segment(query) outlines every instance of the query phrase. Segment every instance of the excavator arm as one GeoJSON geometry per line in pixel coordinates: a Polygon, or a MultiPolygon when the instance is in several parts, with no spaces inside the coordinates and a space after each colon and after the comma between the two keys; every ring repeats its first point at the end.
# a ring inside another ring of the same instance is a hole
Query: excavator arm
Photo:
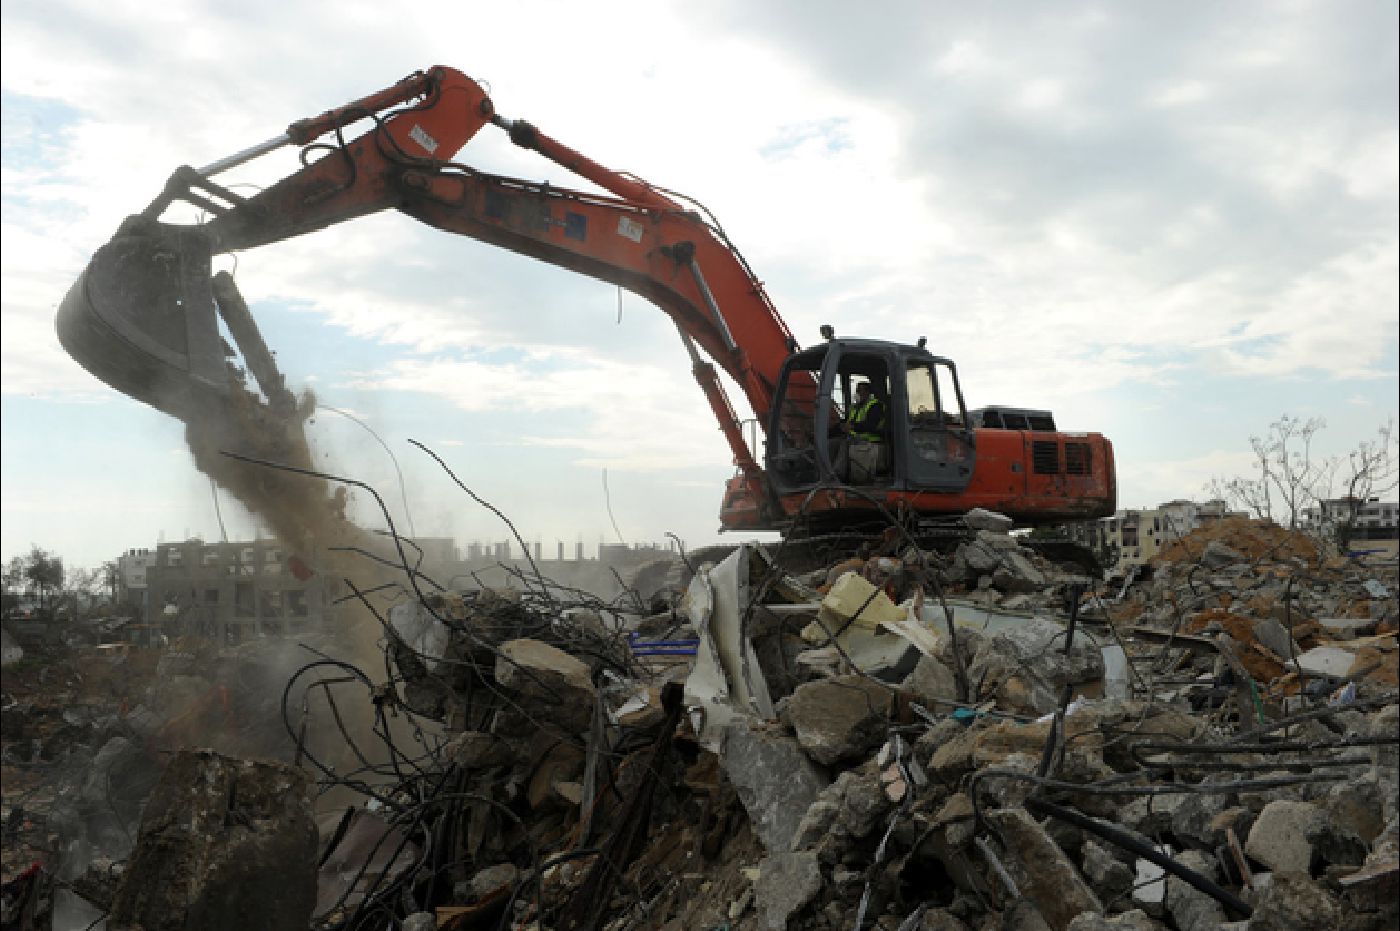
{"type": "MultiPolygon", "coordinates": [[[[702,209],[632,176],[606,168],[524,123],[500,118],[481,86],[454,68],[435,67],[350,104],[292,124],[282,135],[204,167],[178,169],[157,198],[100,251],[59,309],[58,334],[70,354],[113,387],[184,419],[203,415],[227,375],[215,312],[233,329],[235,321],[208,283],[212,256],[274,243],[387,209],[396,209],[426,224],[511,250],[626,288],[656,304],[675,321],[698,380],[734,456],[750,498],[762,502],[768,495],[763,475],[716,373],[700,349],[738,383],[759,423],[766,427],[782,362],[797,346],[759,282],[717,223],[703,218],[702,209]],[[511,139],[609,192],[596,194],[484,173],[450,160],[488,123],[508,132],[511,139]],[[251,197],[215,182],[214,175],[286,145],[300,145],[303,168],[251,197]],[[176,200],[194,204],[210,217],[200,225],[182,226],[159,222],[176,200]],[[345,129],[367,119],[373,124],[362,135],[346,140],[345,129]]],[[[260,339],[237,339],[246,358],[260,354],[260,339]]],[[[237,316],[246,332],[249,325],[245,312],[237,316]]]]}

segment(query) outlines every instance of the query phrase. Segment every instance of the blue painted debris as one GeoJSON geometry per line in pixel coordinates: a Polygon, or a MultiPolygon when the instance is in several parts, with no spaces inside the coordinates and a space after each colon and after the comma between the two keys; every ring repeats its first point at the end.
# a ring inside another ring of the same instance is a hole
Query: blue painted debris
{"type": "Polygon", "coordinates": [[[700,639],[654,640],[643,640],[637,633],[628,633],[628,640],[629,646],[634,656],[660,656],[669,655],[692,656],[696,654],[700,639]]]}

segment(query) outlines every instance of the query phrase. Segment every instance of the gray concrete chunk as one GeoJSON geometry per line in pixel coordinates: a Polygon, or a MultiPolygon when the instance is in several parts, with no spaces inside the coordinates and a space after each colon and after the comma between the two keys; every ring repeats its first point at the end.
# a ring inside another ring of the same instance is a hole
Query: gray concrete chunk
{"type": "Polygon", "coordinates": [[[755,888],[755,901],[762,915],[763,925],[768,931],[786,931],[790,917],[809,903],[821,889],[822,878],[816,852],[782,852],[763,860],[760,865],[760,875],[755,888]]]}
{"type": "Polygon", "coordinates": [[[1024,897],[1032,901],[1053,931],[1065,931],[1076,916],[1086,912],[1103,913],[1102,904],[1061,849],[1032,817],[1022,809],[1000,809],[987,813],[988,820],[1005,841],[1004,864],[1024,897]]]}
{"type": "Polygon", "coordinates": [[[1314,857],[1313,836],[1323,817],[1322,813],[1316,806],[1306,802],[1287,800],[1275,800],[1266,805],[1250,830],[1245,849],[1248,856],[1276,872],[1309,873],[1314,857]]]}
{"type": "Polygon", "coordinates": [[[814,765],[794,739],[775,727],[764,727],[745,719],[735,719],[725,730],[721,763],[747,812],[754,830],[770,854],[788,851],[804,815],[829,782],[825,774],[814,765]]]}
{"type": "Polygon", "coordinates": [[[862,757],[884,740],[894,691],[862,676],[852,675],[803,684],[794,692],[782,714],[783,720],[793,728],[799,744],[818,764],[830,765],[842,760],[862,757]]]}
{"type": "Polygon", "coordinates": [[[316,853],[318,840],[304,773],[285,764],[236,760],[205,750],[179,752],[174,756],[148,802],[134,851],[113,902],[110,920],[115,927],[139,926],[148,931],[182,931],[189,928],[235,931],[251,928],[307,928],[317,897],[316,853]]]}

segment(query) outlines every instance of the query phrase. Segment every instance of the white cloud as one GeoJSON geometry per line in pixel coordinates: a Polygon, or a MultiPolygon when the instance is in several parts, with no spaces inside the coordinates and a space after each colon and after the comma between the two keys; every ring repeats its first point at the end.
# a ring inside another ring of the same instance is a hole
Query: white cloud
{"type": "Polygon", "coordinates": [[[1135,463],[1132,474],[1121,484],[1119,506],[1123,508],[1152,508],[1163,502],[1181,497],[1203,500],[1206,486],[1214,479],[1250,474],[1253,458],[1248,452],[1211,450],[1198,455],[1176,459],[1142,460],[1135,463]]]}
{"type": "Polygon", "coordinates": [[[1063,84],[1057,80],[1046,78],[1037,78],[1024,85],[1018,96],[1018,103],[1029,110],[1045,110],[1057,108],[1064,102],[1066,93],[1063,84]]]}
{"type": "Polygon", "coordinates": [[[1203,82],[1195,80],[1187,80],[1174,83],[1162,89],[1151,97],[1151,101],[1154,105],[1162,107],[1176,107],[1199,103],[1211,97],[1211,88],[1203,82]]]}
{"type": "Polygon", "coordinates": [[[514,442],[526,446],[570,449],[578,452],[577,465],[639,471],[673,470],[726,464],[732,460],[695,383],[672,370],[649,364],[625,364],[575,354],[571,357],[505,364],[446,358],[396,360],[386,371],[365,374],[346,387],[373,392],[412,392],[440,398],[469,413],[505,412],[516,416],[514,442]],[[543,435],[541,427],[560,424],[550,414],[568,415],[559,435],[543,435]]]}

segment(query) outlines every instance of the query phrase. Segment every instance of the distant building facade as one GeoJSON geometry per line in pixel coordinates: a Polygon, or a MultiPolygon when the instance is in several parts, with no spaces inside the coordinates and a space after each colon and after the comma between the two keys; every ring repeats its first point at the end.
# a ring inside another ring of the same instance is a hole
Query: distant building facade
{"type": "MultiPolygon", "coordinates": [[[[134,550],[119,559],[119,571],[127,578],[120,559],[129,559],[131,587],[144,583],[144,617],[147,624],[157,625],[170,637],[199,636],[230,644],[257,637],[290,636],[321,626],[334,603],[344,594],[340,579],[313,572],[276,540],[206,543],[198,538],[181,542],[160,544],[152,551],[134,550]]],[[[459,561],[456,543],[449,538],[421,538],[402,541],[408,562],[431,577],[459,561]]]]}
{"type": "Polygon", "coordinates": [[[148,610],[148,571],[156,563],[157,555],[156,551],[148,548],[132,548],[117,557],[117,601],[121,604],[129,604],[137,606],[144,617],[148,610]]]}
{"type": "MultiPolygon", "coordinates": [[[[144,623],[157,626],[171,639],[192,635],[230,644],[258,637],[291,636],[321,626],[345,593],[341,579],[312,573],[276,540],[207,543],[193,539],[128,551],[116,559],[122,595],[142,607],[144,623]]],[[[402,539],[403,551],[408,563],[434,583],[453,588],[511,584],[511,576],[499,567],[524,565],[526,553],[510,541],[475,542],[461,549],[450,537],[402,539]]],[[[564,542],[557,544],[557,559],[544,558],[544,548],[538,540],[529,546],[530,555],[551,578],[576,582],[601,569],[628,569],[674,554],[672,546],[599,544],[597,557],[585,559],[581,541],[567,560],[564,542]]],[[[403,595],[410,595],[405,578],[403,595]]]]}
{"type": "Polygon", "coordinates": [[[1303,509],[1301,515],[1302,526],[1309,531],[1335,538],[1336,531],[1350,523],[1349,544],[1350,549],[1382,549],[1394,554],[1400,549],[1400,502],[1383,502],[1378,499],[1340,498],[1324,500],[1303,509]]]}
{"type": "Polygon", "coordinates": [[[1071,529],[1071,537],[1097,554],[1106,569],[1119,570],[1145,564],[1168,545],[1202,526],[1229,516],[1246,516],[1244,512],[1231,511],[1225,501],[1217,499],[1201,503],[1180,499],[1164,503],[1153,509],[1121,509],[1111,517],[1075,525],[1071,529]]]}
{"type": "Polygon", "coordinates": [[[320,575],[297,574],[279,542],[269,540],[213,543],[196,539],[157,546],[154,561],[145,571],[147,584],[146,623],[161,626],[168,636],[202,636],[229,644],[260,636],[294,634],[320,622],[325,599],[320,575]]]}

